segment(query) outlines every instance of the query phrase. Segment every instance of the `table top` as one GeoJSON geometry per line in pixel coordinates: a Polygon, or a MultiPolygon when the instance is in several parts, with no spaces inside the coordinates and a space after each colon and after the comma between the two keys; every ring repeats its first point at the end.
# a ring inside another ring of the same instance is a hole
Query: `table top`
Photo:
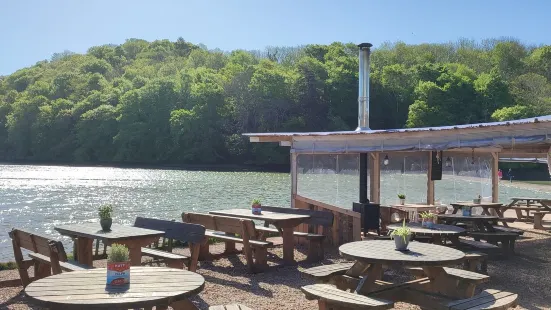
{"type": "Polygon", "coordinates": [[[409,243],[408,251],[399,251],[395,249],[395,242],[392,240],[373,240],[369,241],[358,241],[345,244],[339,247],[339,251],[343,257],[369,264],[383,264],[407,266],[445,266],[457,263],[463,259],[465,254],[458,250],[451,248],[434,244],[422,243],[413,241],[409,243]]]}
{"type": "Polygon", "coordinates": [[[219,215],[224,216],[237,217],[250,219],[257,220],[262,220],[270,222],[273,222],[289,220],[307,219],[311,217],[308,215],[301,215],[297,214],[281,213],[268,211],[264,211],[259,215],[252,214],[251,209],[230,209],[228,210],[210,211],[209,214],[219,215]]]}
{"type": "MultiPolygon", "coordinates": [[[[410,223],[412,222],[406,224],[407,227],[409,227],[412,233],[426,235],[456,235],[464,233],[466,231],[463,228],[451,225],[438,224],[434,224],[434,228],[430,229],[422,226],[422,224],[418,223],[410,223]]],[[[398,228],[402,227],[402,224],[392,224],[386,227],[390,230],[394,230],[398,228]]]]}
{"type": "Polygon", "coordinates": [[[453,206],[462,206],[475,207],[479,207],[498,208],[503,207],[503,204],[499,203],[487,202],[476,203],[470,202],[458,202],[450,204],[453,206]]]}
{"type": "Polygon", "coordinates": [[[521,197],[513,197],[509,199],[514,200],[522,200],[539,201],[544,201],[551,200],[551,199],[547,198],[537,198],[521,197]]]}
{"type": "Polygon", "coordinates": [[[440,219],[455,219],[463,221],[489,221],[498,220],[499,218],[498,216],[484,215],[477,215],[465,216],[461,214],[442,214],[438,215],[439,220],[440,219]]]}
{"type": "Polygon", "coordinates": [[[74,224],[57,226],[54,229],[63,235],[82,237],[105,240],[114,240],[131,239],[133,238],[162,236],[166,233],[162,231],[141,228],[116,224],[112,224],[111,231],[103,231],[99,223],[83,223],[81,224],[74,224]]]}
{"type": "Polygon", "coordinates": [[[204,290],[204,277],[196,273],[184,270],[162,267],[131,267],[130,276],[130,284],[117,286],[106,285],[106,269],[102,268],[80,271],[66,272],[38,280],[33,282],[25,288],[25,292],[33,301],[53,308],[82,310],[88,307],[99,307],[110,308],[109,304],[114,308],[145,308],[176,301],[182,300],[195,295],[204,290]]]}

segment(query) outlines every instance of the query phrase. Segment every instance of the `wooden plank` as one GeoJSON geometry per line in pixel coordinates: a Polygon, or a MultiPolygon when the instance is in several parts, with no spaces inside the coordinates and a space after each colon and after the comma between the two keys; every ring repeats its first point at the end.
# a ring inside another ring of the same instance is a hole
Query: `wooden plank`
{"type": "Polygon", "coordinates": [[[361,239],[361,223],[360,218],[354,218],[356,217],[352,218],[352,225],[353,225],[352,229],[353,241],[360,241],[361,239]]]}
{"type": "Polygon", "coordinates": [[[450,302],[447,306],[453,310],[464,310],[473,308],[476,309],[507,309],[508,306],[515,304],[518,295],[513,293],[500,291],[496,290],[490,290],[488,289],[475,296],[471,298],[450,302]]]}
{"type": "Polygon", "coordinates": [[[329,227],[333,224],[334,216],[331,211],[326,211],[312,210],[293,208],[278,207],[268,206],[262,206],[262,211],[268,211],[278,213],[294,214],[301,215],[306,215],[310,217],[306,219],[305,218],[304,223],[312,225],[319,225],[329,227]]]}
{"type": "Polygon", "coordinates": [[[349,215],[349,216],[361,218],[361,214],[360,213],[334,206],[318,201],[298,195],[295,198],[296,200],[304,202],[307,204],[319,206],[325,209],[338,212],[341,214],[349,215]]]}
{"type": "Polygon", "coordinates": [[[371,157],[370,166],[370,194],[371,202],[376,203],[380,203],[380,153],[376,152],[370,153],[371,157]]]}
{"type": "Polygon", "coordinates": [[[497,203],[499,200],[498,193],[499,195],[499,178],[498,173],[499,167],[498,169],[499,156],[497,152],[492,152],[492,202],[497,203]]]}
{"type": "Polygon", "coordinates": [[[427,182],[427,204],[432,205],[434,204],[434,181],[431,180],[432,170],[432,152],[428,152],[428,161],[427,182]]]}
{"type": "Polygon", "coordinates": [[[326,284],[315,284],[302,287],[301,289],[306,296],[307,299],[316,299],[324,301],[332,305],[343,307],[349,307],[355,309],[389,309],[393,307],[394,303],[391,301],[377,298],[373,298],[340,290],[333,286],[326,284]]]}
{"type": "Polygon", "coordinates": [[[154,230],[115,224],[112,225],[111,231],[107,232],[102,231],[98,223],[84,223],[80,224],[76,224],[57,226],[53,228],[61,234],[74,237],[82,237],[92,239],[99,239],[103,241],[111,241],[136,238],[137,237],[150,237],[155,236],[160,237],[164,235],[163,231],[154,230]]]}
{"type": "Polygon", "coordinates": [[[155,219],[151,218],[137,217],[134,223],[134,227],[136,227],[162,231],[164,232],[166,238],[174,239],[183,242],[200,243],[204,239],[205,231],[205,227],[198,225],[194,224],[171,221],[155,219]]]}
{"type": "Polygon", "coordinates": [[[184,222],[201,225],[205,227],[208,230],[218,230],[216,226],[216,222],[213,217],[212,215],[207,214],[191,213],[192,212],[188,213],[182,214],[182,218],[184,222]]]}
{"type": "Polygon", "coordinates": [[[298,177],[297,170],[297,157],[298,155],[296,153],[292,152],[290,158],[291,164],[290,162],[291,168],[291,207],[295,209],[295,197],[297,194],[298,180],[297,175],[298,177]]]}

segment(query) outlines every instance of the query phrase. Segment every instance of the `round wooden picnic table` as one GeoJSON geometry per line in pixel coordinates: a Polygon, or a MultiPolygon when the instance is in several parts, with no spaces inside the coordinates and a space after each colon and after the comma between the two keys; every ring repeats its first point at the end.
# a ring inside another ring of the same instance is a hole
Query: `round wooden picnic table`
{"type": "Polygon", "coordinates": [[[445,266],[460,262],[464,258],[465,254],[458,250],[451,248],[432,244],[416,242],[414,241],[409,243],[408,251],[400,251],[396,250],[394,241],[384,240],[375,240],[371,241],[358,241],[345,244],[339,247],[339,252],[343,257],[369,264],[378,264],[408,266],[445,266]]]}
{"type": "MultiPolygon", "coordinates": [[[[341,256],[357,261],[348,271],[346,275],[353,278],[362,278],[354,291],[360,294],[367,295],[380,289],[378,281],[382,279],[383,271],[383,266],[394,267],[421,267],[428,278],[419,279],[393,286],[405,286],[412,285],[419,289],[455,297],[469,297],[470,292],[458,286],[457,279],[448,275],[443,266],[458,264],[466,255],[458,250],[444,246],[417,242],[413,241],[409,243],[408,251],[399,251],[395,249],[395,242],[391,240],[354,241],[343,245],[339,248],[341,256]]],[[[390,296],[395,294],[389,291],[390,296]]]]}
{"type": "Polygon", "coordinates": [[[201,275],[185,270],[162,267],[131,267],[130,276],[130,284],[117,286],[106,285],[106,269],[102,268],[80,271],[66,272],[34,281],[25,288],[25,292],[34,302],[52,309],[76,309],[80,310],[95,309],[123,309],[150,308],[154,306],[158,309],[166,309],[170,305],[173,309],[190,310],[198,309],[187,299],[203,291],[205,279],[201,275]]]}

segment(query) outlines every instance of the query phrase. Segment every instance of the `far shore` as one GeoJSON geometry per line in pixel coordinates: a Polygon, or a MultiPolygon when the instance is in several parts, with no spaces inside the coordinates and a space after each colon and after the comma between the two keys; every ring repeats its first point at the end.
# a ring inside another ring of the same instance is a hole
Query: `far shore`
{"type": "Polygon", "coordinates": [[[158,164],[136,163],[84,163],[62,162],[18,161],[0,161],[0,165],[16,165],[39,166],[79,167],[103,167],[114,168],[137,169],[177,170],[187,170],[196,171],[200,170],[207,171],[234,172],[244,172],[248,171],[257,172],[275,172],[288,173],[290,170],[289,165],[279,165],[275,164],[259,165],[235,164],[158,164]]]}

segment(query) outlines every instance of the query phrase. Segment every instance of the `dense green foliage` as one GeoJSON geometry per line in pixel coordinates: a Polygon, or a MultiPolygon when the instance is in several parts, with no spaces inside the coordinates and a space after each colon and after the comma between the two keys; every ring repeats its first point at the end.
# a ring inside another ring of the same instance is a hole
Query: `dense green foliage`
{"type": "MultiPolygon", "coordinates": [[[[124,44],[91,47],[85,55],[68,52],[56,53],[51,59],[0,78],[0,159],[93,163],[202,164],[223,163],[248,163],[255,164],[288,163],[287,150],[270,144],[250,144],[240,133],[247,132],[350,130],[357,127],[357,47],[353,44],[310,45],[293,48],[268,47],[264,52],[235,51],[226,53],[191,44],[180,38],[175,42],[164,40],[149,42],[137,39],[127,40],[124,44]]],[[[456,43],[411,45],[400,43],[383,45],[374,50],[372,57],[371,102],[371,127],[375,129],[459,124],[512,119],[551,113],[551,46],[527,47],[514,40],[503,39],[479,43],[463,40],[456,43]]]]}

